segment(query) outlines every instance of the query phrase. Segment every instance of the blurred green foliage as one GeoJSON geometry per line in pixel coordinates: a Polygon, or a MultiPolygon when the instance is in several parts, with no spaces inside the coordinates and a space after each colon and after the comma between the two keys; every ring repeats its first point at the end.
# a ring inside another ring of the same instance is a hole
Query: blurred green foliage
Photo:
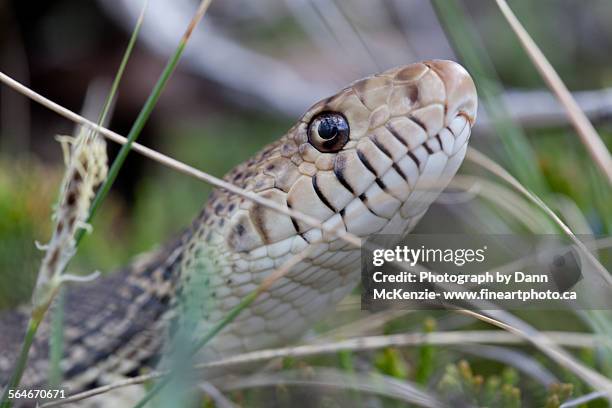
{"type": "MultiPolygon", "coordinates": [[[[610,234],[612,230],[612,190],[595,166],[578,137],[571,129],[543,129],[532,133],[531,142],[538,154],[539,168],[552,192],[559,194],[571,200],[576,204],[594,232],[600,234],[610,234]]],[[[599,132],[608,149],[612,149],[612,132],[606,128],[601,128],[599,132]]]]}
{"type": "Polygon", "coordinates": [[[0,159],[0,308],[24,299],[28,299],[30,294],[30,288],[35,278],[42,252],[36,249],[34,241],[44,242],[50,232],[51,224],[51,206],[57,194],[61,173],[54,169],[47,168],[35,162],[20,162],[6,158],[0,159]]]}
{"type": "Polygon", "coordinates": [[[547,408],[559,408],[561,404],[572,396],[574,391],[574,386],[569,383],[555,383],[550,386],[542,401],[534,402],[525,401],[520,388],[522,380],[518,372],[509,368],[503,369],[499,375],[493,375],[486,377],[474,373],[472,366],[468,361],[462,360],[457,363],[447,365],[438,386],[439,391],[450,401],[462,401],[472,406],[510,408],[515,408],[535,406],[543,406],[547,408]]]}
{"type": "MultiPolygon", "coordinates": [[[[93,225],[93,232],[85,237],[74,261],[69,268],[72,273],[89,273],[95,270],[109,272],[128,263],[131,257],[162,243],[185,227],[202,206],[211,190],[208,185],[151,162],[145,175],[139,184],[133,203],[126,203],[114,194],[105,202],[93,225]]],[[[34,242],[46,243],[50,236],[52,207],[59,191],[63,170],[61,166],[44,166],[33,159],[26,163],[0,157],[0,308],[28,300],[42,252],[36,249],[34,242]]],[[[182,123],[160,131],[168,136],[157,149],[219,177],[286,131],[287,124],[273,118],[246,116],[239,118],[228,116],[209,117],[205,123],[182,123]]]]}

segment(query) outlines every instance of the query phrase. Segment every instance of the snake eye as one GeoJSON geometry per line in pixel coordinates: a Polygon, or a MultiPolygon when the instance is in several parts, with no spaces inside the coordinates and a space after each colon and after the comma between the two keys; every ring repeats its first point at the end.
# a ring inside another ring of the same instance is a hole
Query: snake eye
{"type": "Polygon", "coordinates": [[[308,138],[310,143],[318,150],[325,153],[334,152],[338,151],[348,142],[349,138],[350,130],[348,122],[342,114],[334,112],[322,112],[313,118],[310,123],[308,130],[308,138]]]}

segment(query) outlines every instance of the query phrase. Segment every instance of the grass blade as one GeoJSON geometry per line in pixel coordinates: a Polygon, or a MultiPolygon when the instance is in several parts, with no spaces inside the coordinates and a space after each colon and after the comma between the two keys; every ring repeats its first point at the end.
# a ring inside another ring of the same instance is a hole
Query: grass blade
{"type": "MultiPolygon", "coordinates": [[[[61,382],[62,374],[60,363],[63,356],[63,335],[64,317],[65,291],[62,287],[57,295],[51,325],[51,332],[49,340],[50,357],[49,360],[49,388],[58,388],[61,382]]],[[[146,0],[132,33],[116,74],[99,116],[97,124],[103,127],[106,122],[120,83],[123,77],[124,72],[133,50],[141,29],[148,4],[148,0],[146,0]]],[[[76,245],[77,247],[80,239],[83,235],[82,230],[79,230],[76,245]]]]}
{"type": "MultiPolygon", "coordinates": [[[[191,350],[186,353],[189,357],[194,355],[205,345],[230,323],[261,294],[268,290],[276,281],[285,275],[296,265],[303,260],[310,254],[312,246],[306,247],[306,249],[290,258],[264,280],[255,290],[244,297],[237,306],[236,306],[221,320],[212,326],[199,341],[195,342],[191,350]]],[[[172,372],[162,378],[139,402],[134,408],[142,408],[164,388],[173,379],[172,372]]],[[[189,364],[189,360],[184,363],[189,364]]]]}
{"type": "Polygon", "coordinates": [[[62,379],[62,371],[60,365],[64,352],[64,318],[65,296],[65,288],[61,288],[55,300],[51,318],[51,326],[49,340],[49,366],[48,385],[50,389],[55,389],[60,388],[62,379]]]}
{"type": "Polygon", "coordinates": [[[506,163],[521,182],[532,190],[541,193],[547,192],[548,188],[538,167],[536,154],[522,129],[513,122],[502,98],[503,90],[494,67],[483,45],[478,33],[473,29],[473,25],[463,7],[455,0],[433,0],[432,4],[449,40],[463,63],[474,78],[479,94],[479,98],[489,115],[493,129],[500,139],[507,153],[506,163]]]}
{"type": "MultiPolygon", "coordinates": [[[[102,186],[99,190],[92,204],[88,223],[94,217],[99,207],[106,197],[115,181],[122,166],[135,140],[137,139],[149,118],[167,83],[177,66],[194,29],[203,17],[212,0],[203,0],[200,4],[194,16],[182,37],[176,50],[167,63],[161,75],[140,112],[127,137],[127,141],[122,147],[110,168],[107,178],[102,186]]],[[[78,243],[86,231],[81,230],[76,239],[78,243]]]]}
{"type": "Polygon", "coordinates": [[[503,168],[485,155],[475,149],[470,147],[466,155],[466,159],[488,170],[499,177],[504,180],[545,212],[559,227],[581,250],[596,269],[599,274],[608,287],[612,287],[612,278],[609,273],[591,253],[586,246],[582,243],[565,223],[537,196],[527,189],[522,184],[503,168]]]}

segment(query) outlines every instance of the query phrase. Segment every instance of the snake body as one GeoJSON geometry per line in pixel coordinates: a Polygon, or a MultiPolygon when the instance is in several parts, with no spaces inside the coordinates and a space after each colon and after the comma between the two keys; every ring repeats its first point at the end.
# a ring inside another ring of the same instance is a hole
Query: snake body
{"type": "MultiPolygon", "coordinates": [[[[294,340],[329,311],[359,283],[360,250],[328,233],[221,189],[214,191],[203,210],[181,237],[123,270],[95,282],[70,289],[66,309],[64,377],[71,391],[101,384],[116,374],[127,375],[152,362],[162,349],[165,339],[176,330],[177,309],[184,307],[178,299],[196,299],[194,330],[199,333],[225,316],[268,275],[294,255],[309,248],[308,255],[250,305],[206,347],[205,358],[271,347],[294,340]]],[[[324,225],[349,232],[363,239],[373,234],[406,234],[413,228],[462,163],[476,113],[477,99],[474,85],[467,71],[454,62],[437,60],[399,67],[358,81],[329,98],[316,103],[285,135],[230,172],[224,179],[244,189],[320,220],[324,225]]],[[[17,310],[0,314],[0,383],[5,385],[18,349],[27,315],[17,310]]],[[[48,365],[47,329],[43,327],[33,349],[22,387],[44,384],[48,365]]]]}

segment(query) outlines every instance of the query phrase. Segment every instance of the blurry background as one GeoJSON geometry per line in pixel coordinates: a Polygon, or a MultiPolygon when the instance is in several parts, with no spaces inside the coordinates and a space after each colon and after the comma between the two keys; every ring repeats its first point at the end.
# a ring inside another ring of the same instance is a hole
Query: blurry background
{"type": "MultiPolygon", "coordinates": [[[[436,1],[437,11],[428,0],[227,0],[214,2],[138,142],[218,176],[285,132],[307,107],[358,78],[394,66],[431,58],[465,59],[465,53],[474,52],[493,71],[474,72],[480,87],[493,85],[489,104],[506,103],[502,114],[485,111],[483,102],[471,143],[505,166],[563,216],[577,232],[608,234],[612,228],[612,193],[535,70],[492,0],[436,1]],[[438,13],[446,13],[450,20],[440,22],[438,13]],[[459,7],[443,9],[451,3],[459,7]]],[[[81,111],[90,86],[109,86],[143,3],[131,0],[65,1],[39,2],[10,0],[0,4],[0,70],[71,110],[81,111]]],[[[33,241],[46,242],[50,236],[51,212],[63,170],[61,150],[53,136],[72,133],[74,125],[2,85],[0,89],[0,308],[27,298],[40,258],[33,241]]],[[[86,238],[71,269],[82,272],[110,271],[181,230],[199,210],[210,190],[208,186],[131,153],[112,194],[95,220],[93,233],[86,238]]],[[[612,5],[608,0],[514,0],[509,3],[589,115],[608,146],[612,145],[612,5]]],[[[110,128],[126,135],[195,8],[194,0],[151,0],[142,33],[121,85],[110,128]]],[[[427,215],[419,230],[440,232],[441,217],[465,222],[478,232],[507,232],[527,229],[493,203],[479,203],[459,210],[450,194],[427,215]]],[[[118,151],[116,144],[108,143],[111,156],[118,151]]]]}

